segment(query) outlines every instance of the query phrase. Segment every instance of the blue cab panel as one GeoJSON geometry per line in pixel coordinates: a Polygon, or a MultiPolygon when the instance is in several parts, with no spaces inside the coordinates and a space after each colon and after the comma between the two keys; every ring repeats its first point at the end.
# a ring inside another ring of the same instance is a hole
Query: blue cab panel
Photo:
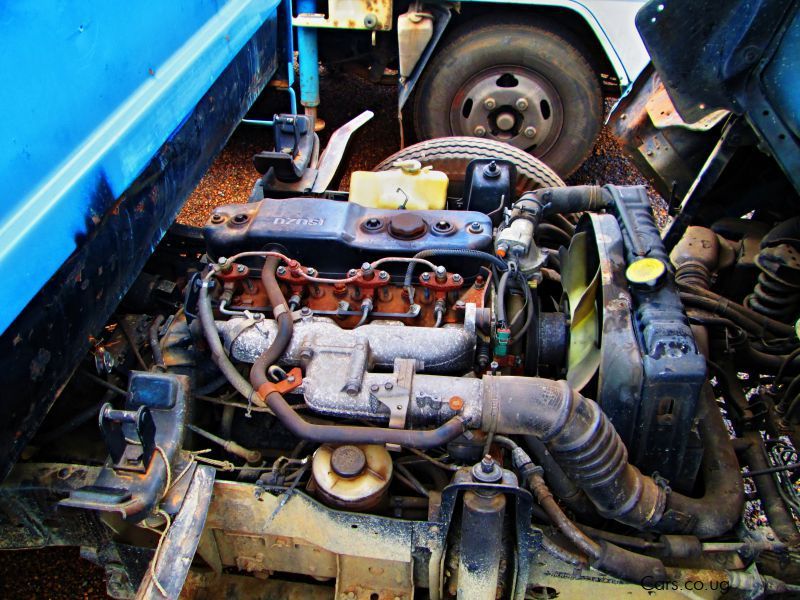
{"type": "Polygon", "coordinates": [[[0,203],[0,413],[0,481],[5,477],[90,347],[90,339],[101,330],[227,139],[281,64],[287,64],[286,18],[288,0],[187,0],[115,2],[100,0],[66,3],[51,1],[3,4],[0,8],[0,28],[5,46],[0,61],[3,84],[0,91],[0,179],[3,194],[0,203]]]}
{"type": "MultiPolygon", "coordinates": [[[[140,0],[132,3],[91,0],[64,2],[48,0],[39,2],[6,2],[0,8],[0,29],[4,50],[0,55],[0,68],[3,84],[0,88],[0,259],[0,334],[5,330],[69,256],[73,254],[189,114],[257,30],[270,18],[275,19],[280,0],[140,0]]],[[[241,82],[243,99],[250,82],[241,82]]]]}

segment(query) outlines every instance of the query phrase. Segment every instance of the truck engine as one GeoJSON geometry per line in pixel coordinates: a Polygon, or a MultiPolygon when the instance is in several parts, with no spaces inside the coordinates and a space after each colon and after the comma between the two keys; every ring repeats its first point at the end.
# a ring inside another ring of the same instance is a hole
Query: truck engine
{"type": "MultiPolygon", "coordinates": [[[[669,253],[662,240],[644,187],[594,186],[536,187],[520,192],[514,163],[490,156],[470,162],[461,194],[446,196],[447,175],[402,162],[386,173],[375,173],[379,202],[354,191],[317,196],[269,195],[260,179],[249,203],[217,206],[202,229],[174,228],[163,242],[64,394],[85,409],[74,417],[59,403],[52,410],[55,421],[33,440],[31,458],[18,464],[8,482],[30,510],[93,522],[94,540],[79,539],[88,557],[106,567],[112,597],[132,597],[138,587],[154,597],[248,595],[256,588],[346,599],[551,597],[583,593],[586,577],[617,590],[661,589],[687,580],[749,597],[795,589],[784,581],[798,533],[787,505],[796,495],[791,480],[796,402],[798,219],[722,219],[708,226],[690,226],[669,253]],[[742,520],[748,499],[759,497],[771,529],[746,527],[742,520]],[[148,567],[130,570],[132,547],[148,567]],[[421,185],[443,175],[445,187],[421,185]]],[[[68,530],[60,532],[60,543],[75,543],[68,530]]]]}

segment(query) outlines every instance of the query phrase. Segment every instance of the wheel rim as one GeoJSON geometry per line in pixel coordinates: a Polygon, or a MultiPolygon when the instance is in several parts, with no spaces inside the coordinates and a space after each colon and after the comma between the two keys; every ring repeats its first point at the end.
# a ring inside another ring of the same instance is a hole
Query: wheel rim
{"type": "Polygon", "coordinates": [[[561,132],[563,121],[563,107],[560,97],[548,80],[533,70],[519,66],[495,66],[478,73],[465,82],[457,91],[450,106],[450,126],[452,134],[482,137],[505,142],[538,156],[543,156],[553,147],[561,132]]]}

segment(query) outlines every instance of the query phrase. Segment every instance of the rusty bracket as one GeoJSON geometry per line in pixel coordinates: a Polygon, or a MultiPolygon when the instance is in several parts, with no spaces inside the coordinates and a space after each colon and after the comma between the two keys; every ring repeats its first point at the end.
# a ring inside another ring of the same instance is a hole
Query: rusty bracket
{"type": "Polygon", "coordinates": [[[295,367],[288,372],[286,379],[275,383],[267,382],[260,386],[257,392],[260,397],[266,401],[267,396],[272,392],[276,392],[283,395],[301,386],[303,381],[302,376],[302,371],[300,367],[295,367]]]}

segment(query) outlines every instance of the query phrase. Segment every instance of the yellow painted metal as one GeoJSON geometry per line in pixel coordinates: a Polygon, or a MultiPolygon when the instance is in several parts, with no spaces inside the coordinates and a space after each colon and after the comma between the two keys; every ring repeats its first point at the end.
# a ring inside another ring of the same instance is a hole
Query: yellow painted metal
{"type": "Polygon", "coordinates": [[[600,365],[600,330],[601,324],[598,312],[598,296],[600,285],[600,266],[591,269],[589,265],[597,262],[590,260],[590,238],[588,233],[582,231],[573,237],[562,270],[562,284],[569,303],[571,320],[570,329],[570,344],[568,352],[568,363],[567,380],[574,389],[580,390],[590,381],[600,365]]]}

